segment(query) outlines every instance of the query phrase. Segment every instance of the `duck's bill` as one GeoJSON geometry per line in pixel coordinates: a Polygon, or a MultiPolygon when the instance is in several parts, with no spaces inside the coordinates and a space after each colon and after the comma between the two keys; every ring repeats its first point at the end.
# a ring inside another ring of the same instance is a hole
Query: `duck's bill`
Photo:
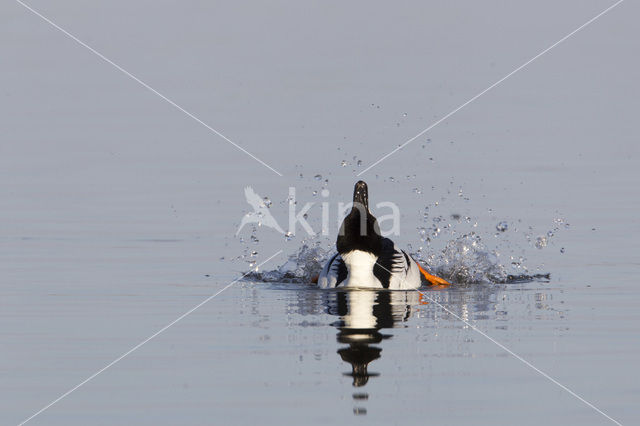
{"type": "Polygon", "coordinates": [[[354,189],[354,193],[353,200],[354,208],[357,204],[361,204],[365,209],[368,209],[368,189],[367,184],[363,181],[358,181],[355,185],[354,189]]]}
{"type": "Polygon", "coordinates": [[[418,265],[419,269],[423,276],[431,285],[438,286],[448,286],[452,284],[450,283],[444,279],[435,275],[433,275],[429,273],[419,264],[418,265]]]}

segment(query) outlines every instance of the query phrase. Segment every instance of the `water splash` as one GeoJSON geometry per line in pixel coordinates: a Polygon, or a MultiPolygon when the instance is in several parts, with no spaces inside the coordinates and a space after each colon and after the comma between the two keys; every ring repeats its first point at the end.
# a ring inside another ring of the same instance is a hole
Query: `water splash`
{"type": "MultiPolygon", "coordinates": [[[[529,275],[526,267],[522,263],[523,259],[511,262],[510,268],[517,273],[508,274],[508,268],[500,263],[500,255],[495,251],[489,250],[483,243],[479,235],[472,232],[449,241],[441,252],[432,254],[424,258],[420,252],[411,254],[415,260],[425,265],[431,271],[455,284],[504,283],[524,282],[536,280],[549,280],[549,274],[541,274],[529,275]]],[[[246,276],[245,280],[264,282],[304,283],[309,284],[319,273],[332,252],[324,249],[319,244],[311,245],[304,244],[297,253],[291,255],[285,263],[276,269],[268,271],[253,271],[246,276]]]]}
{"type": "Polygon", "coordinates": [[[415,259],[424,262],[428,268],[451,282],[467,284],[474,283],[501,283],[508,282],[509,276],[507,268],[500,263],[499,254],[486,248],[479,235],[472,232],[449,241],[440,253],[434,253],[423,258],[420,253],[412,254],[415,259]]]}
{"type": "Polygon", "coordinates": [[[293,283],[311,283],[312,279],[319,274],[326,261],[329,257],[329,252],[325,250],[318,244],[310,246],[304,244],[297,253],[290,255],[287,261],[282,265],[276,269],[268,271],[253,271],[246,275],[245,279],[251,281],[270,282],[293,283]]]}

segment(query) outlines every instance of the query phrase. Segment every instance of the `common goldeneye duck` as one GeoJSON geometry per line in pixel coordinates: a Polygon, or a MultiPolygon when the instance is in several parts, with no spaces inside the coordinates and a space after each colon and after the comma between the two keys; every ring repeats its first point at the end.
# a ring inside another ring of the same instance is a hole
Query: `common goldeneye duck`
{"type": "Polygon", "coordinates": [[[323,288],[379,288],[399,290],[419,288],[424,282],[434,285],[450,285],[447,281],[429,273],[404,251],[400,249],[389,239],[381,236],[380,230],[376,219],[369,210],[368,203],[368,191],[367,184],[363,181],[358,181],[355,185],[353,199],[353,207],[342,223],[336,243],[337,252],[325,265],[318,278],[318,287],[323,288]]]}

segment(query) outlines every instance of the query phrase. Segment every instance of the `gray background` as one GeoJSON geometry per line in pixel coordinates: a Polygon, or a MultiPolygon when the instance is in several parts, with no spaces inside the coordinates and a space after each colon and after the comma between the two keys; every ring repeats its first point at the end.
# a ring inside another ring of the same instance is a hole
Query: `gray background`
{"type": "MultiPolygon", "coordinates": [[[[311,192],[323,186],[313,175],[328,179],[332,202],[347,201],[358,172],[613,3],[600,1],[526,2],[279,2],[269,3],[32,1],[31,6],[283,173],[280,178],[47,24],[14,1],[0,3],[0,246],[2,285],[0,336],[0,422],[18,423],[247,270],[246,253],[256,249],[258,262],[283,248],[284,254],[265,267],[275,267],[302,245],[303,234],[287,242],[273,230],[258,230],[259,245],[233,237],[246,206],[242,190],[247,184],[274,201],[273,215],[286,224],[287,186],[297,187],[300,201],[317,201],[311,192]]],[[[481,328],[622,423],[631,424],[638,416],[638,300],[638,145],[635,121],[640,104],[638,4],[624,3],[366,174],[373,201],[392,200],[403,213],[400,243],[418,246],[422,210],[429,204],[432,213],[470,215],[487,247],[499,249],[502,263],[524,255],[530,271],[552,272],[551,284],[456,288],[437,294],[481,328]],[[523,234],[544,235],[559,217],[568,223],[543,250],[536,250],[523,234]],[[514,224],[507,233],[493,236],[499,219],[514,224]]],[[[606,419],[433,306],[423,307],[384,343],[383,357],[372,365],[382,374],[370,381],[366,417],[353,417],[350,378],[340,375],[349,368],[336,355],[334,316],[324,313],[311,290],[242,282],[33,420],[32,424],[247,424],[258,418],[269,424],[339,422],[475,424],[607,424],[606,419]]],[[[429,249],[438,251],[452,236],[441,236],[429,249]]],[[[313,209],[310,220],[318,222],[319,209],[313,209]]]]}

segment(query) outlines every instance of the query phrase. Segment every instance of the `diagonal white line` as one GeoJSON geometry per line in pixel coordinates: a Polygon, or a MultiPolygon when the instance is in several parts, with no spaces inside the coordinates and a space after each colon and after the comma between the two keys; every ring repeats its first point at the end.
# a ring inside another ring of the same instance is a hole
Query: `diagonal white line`
{"type": "Polygon", "coordinates": [[[570,389],[549,375],[532,364],[528,361],[505,346],[452,311],[431,297],[420,291],[416,290],[419,293],[448,313],[464,323],[472,329],[523,363],[530,368],[544,377],[570,394],[617,425],[622,426],[622,424],[614,419],[570,389]]]}
{"type": "Polygon", "coordinates": [[[444,116],[419,133],[408,140],[357,174],[358,177],[363,174],[375,166],[400,150],[421,136],[471,103],[521,70],[554,48],[578,32],[583,29],[614,8],[625,0],[619,0],[559,40],[548,47],[526,62],[521,65],[511,72],[503,77],[444,116]]]}
{"type": "MultiPolygon", "coordinates": [[[[532,364],[528,361],[505,346],[472,324],[467,321],[445,306],[423,292],[417,289],[414,290],[442,309],[474,330],[523,363],[541,375],[567,392],[582,402],[619,426],[623,425],[577,394],[532,364]]],[[[387,268],[377,262],[375,263],[388,272],[391,273],[387,268]]]]}
{"type": "MultiPolygon", "coordinates": [[[[102,368],[66,392],[17,425],[22,426],[61,400],[117,363],[159,335],[180,321],[217,296],[229,288],[234,284],[249,274],[251,271],[244,274],[227,285],[201,302],[162,328],[102,368]]],[[[280,250],[256,266],[256,268],[261,266],[283,252],[280,250]]]]}
{"type": "Polygon", "coordinates": [[[144,87],[177,109],[209,130],[235,147],[278,175],[283,176],[280,172],[263,161],[251,153],[193,114],[146,83],[125,69],[102,54],[72,34],[55,23],[27,4],[20,0],[14,0],[19,4],[64,34],[68,37],[94,54],[124,74],[144,87]]]}

